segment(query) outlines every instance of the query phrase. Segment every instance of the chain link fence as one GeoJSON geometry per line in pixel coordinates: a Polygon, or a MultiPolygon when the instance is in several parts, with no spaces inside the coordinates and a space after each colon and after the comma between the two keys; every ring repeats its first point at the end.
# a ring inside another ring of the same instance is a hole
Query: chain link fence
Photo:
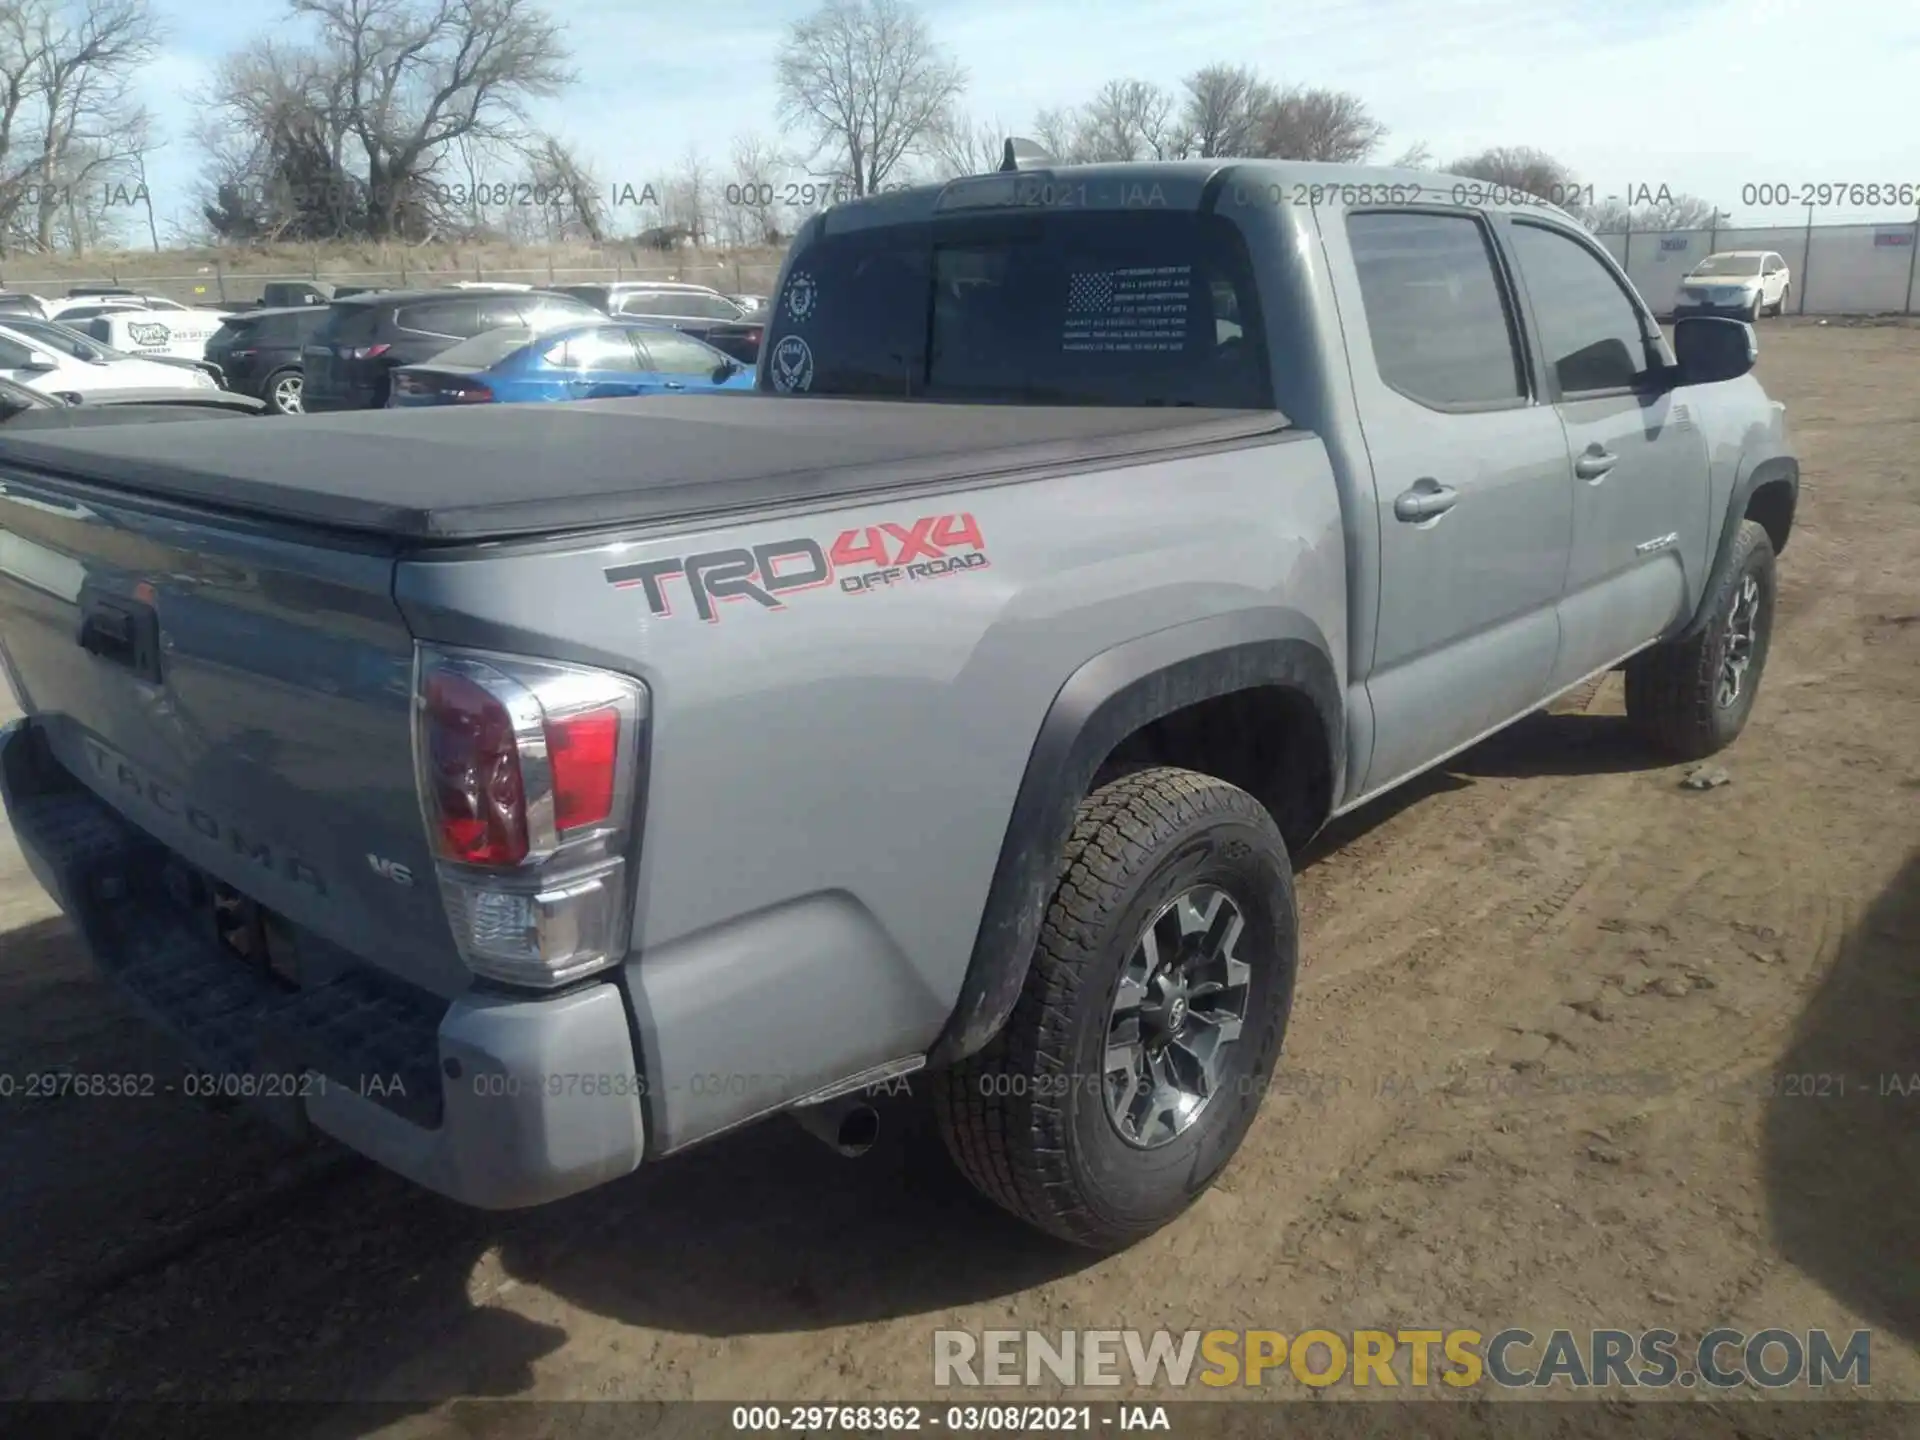
{"type": "MultiPolygon", "coordinates": [[[[254,256],[123,255],[86,274],[78,267],[36,265],[34,256],[0,264],[0,288],[56,297],[79,285],[124,286],[192,305],[257,301],[269,282],[317,280],[339,285],[407,287],[490,281],[534,285],[656,279],[704,284],[726,293],[767,294],[776,281],[782,256],[778,251],[709,252],[684,250],[600,255],[517,253],[507,265],[446,252],[411,259],[405,250],[382,269],[345,268],[315,256],[306,268],[268,269],[275,262],[254,256]]],[[[1920,257],[1920,217],[1904,224],[1842,224],[1605,233],[1597,235],[1658,313],[1669,313],[1683,276],[1707,254],[1728,250],[1765,250],[1780,253],[1792,272],[1787,313],[1810,315],[1916,314],[1916,259],[1920,257]]]]}
{"type": "Polygon", "coordinates": [[[184,257],[128,255],[109,261],[92,273],[62,266],[59,274],[37,273],[31,257],[16,264],[0,263],[0,289],[52,298],[63,296],[76,287],[107,286],[127,288],[189,304],[224,304],[258,301],[268,283],[312,281],[362,287],[428,287],[467,282],[489,282],[547,286],[559,284],[656,280],[703,284],[728,294],[766,294],[776,282],[781,258],[778,252],[727,254],[687,251],[667,254],[656,261],[614,256],[599,264],[562,263],[551,256],[513,265],[490,264],[479,258],[456,266],[447,262],[411,264],[403,257],[389,269],[346,269],[316,262],[303,269],[263,269],[221,258],[181,266],[184,257]]]}

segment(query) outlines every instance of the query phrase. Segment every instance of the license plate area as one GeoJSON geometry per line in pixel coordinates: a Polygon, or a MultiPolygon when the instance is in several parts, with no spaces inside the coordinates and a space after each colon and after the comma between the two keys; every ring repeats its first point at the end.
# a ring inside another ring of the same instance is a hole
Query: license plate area
{"type": "Polygon", "coordinates": [[[162,884],[168,900],[234,960],[288,993],[300,990],[302,982],[298,945],[287,921],[246,895],[177,857],[171,857],[163,873],[162,884]]]}

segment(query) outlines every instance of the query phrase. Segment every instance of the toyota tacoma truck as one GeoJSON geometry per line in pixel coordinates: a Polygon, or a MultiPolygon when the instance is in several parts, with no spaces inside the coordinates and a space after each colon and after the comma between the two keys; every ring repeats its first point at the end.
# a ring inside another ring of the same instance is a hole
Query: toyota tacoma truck
{"type": "Polygon", "coordinates": [[[846,1152],[871,1142],[875,1086],[921,1070],[955,1162],[993,1201],[1068,1241],[1113,1248],[1169,1222],[1217,1176],[1247,1133],[1282,1048],[1300,958],[1291,860],[1322,826],[1601,672],[1623,668],[1629,721],[1673,758],[1708,756],[1740,734],[1763,673],[1799,476],[1743,322],[1688,318],[1668,337],[1607,252],[1554,207],[1449,176],[1268,161],[1020,169],[854,201],[810,218],[784,261],[752,394],[299,417],[271,427],[184,424],[0,437],[0,637],[23,712],[0,748],[6,803],[20,844],[102,968],[181,1041],[202,1082],[477,1207],[524,1207],[602,1183],[760,1118],[787,1111],[846,1152]]]}

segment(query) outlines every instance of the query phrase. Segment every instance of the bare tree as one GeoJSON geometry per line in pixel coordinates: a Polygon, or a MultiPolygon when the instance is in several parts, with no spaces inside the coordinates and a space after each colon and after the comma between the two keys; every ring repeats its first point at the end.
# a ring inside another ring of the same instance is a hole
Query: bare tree
{"type": "Polygon", "coordinates": [[[1202,157],[1254,156],[1264,116],[1281,100],[1275,88],[1250,67],[1215,64],[1195,72],[1183,82],[1186,93],[1183,121],[1195,154],[1202,157]]]}
{"type": "Polygon", "coordinates": [[[152,249],[156,254],[161,250],[150,187],[148,183],[146,163],[148,145],[143,135],[140,143],[134,146],[131,153],[131,164],[139,195],[144,202],[147,225],[152,249]]]}
{"type": "Polygon", "coordinates": [[[685,232],[688,243],[698,246],[708,238],[711,219],[711,191],[713,187],[713,174],[706,160],[695,147],[689,147],[673,177],[664,186],[661,198],[665,225],[685,232]]]}
{"type": "Polygon", "coordinates": [[[730,243],[759,246],[777,244],[783,238],[782,211],[783,178],[790,168],[789,162],[763,136],[748,134],[736,138],[732,144],[729,178],[722,186],[717,208],[730,243]]]}
{"type": "Polygon", "coordinates": [[[1109,161],[1159,160],[1178,158],[1188,152],[1187,134],[1179,118],[1175,96],[1149,82],[1138,80],[1113,80],[1106,83],[1081,113],[1076,147],[1088,160],[1109,161]]]}
{"type": "Polygon", "coordinates": [[[846,183],[854,195],[873,194],[904,161],[928,143],[966,87],[966,72],[933,42],[922,16],[902,0],[830,0],[817,11],[792,25],[775,61],[781,120],[807,131],[812,146],[805,158],[809,166],[825,158],[829,175],[846,183]]]}
{"type": "Polygon", "coordinates": [[[599,181],[575,149],[556,137],[543,136],[528,156],[528,175],[535,213],[546,218],[550,226],[549,239],[571,238],[575,232],[596,245],[605,242],[607,231],[599,181]]]}
{"type": "Polygon", "coordinates": [[[1387,131],[1359,98],[1349,93],[1293,86],[1262,111],[1253,134],[1254,153],[1267,157],[1352,164],[1366,160],[1385,138],[1387,131]]]}
{"type": "Polygon", "coordinates": [[[1662,193],[1657,199],[1635,206],[1620,200],[1602,200],[1580,208],[1578,212],[1585,224],[1596,233],[1617,233],[1625,231],[1668,231],[1712,228],[1726,214],[1710,202],[1693,195],[1662,193]]]}
{"type": "Polygon", "coordinates": [[[125,172],[129,141],[145,132],[146,118],[132,98],[133,73],[156,49],[160,33],[144,0],[8,0],[0,6],[0,250],[12,242],[44,250],[54,246],[56,228],[64,229],[68,245],[87,245],[105,222],[95,198],[80,192],[103,177],[125,172]]]}
{"type": "Polygon", "coordinates": [[[1014,134],[1002,121],[995,119],[976,123],[956,113],[946,117],[931,131],[926,149],[934,179],[948,179],[996,171],[1003,160],[1005,143],[1014,134]]]}
{"type": "Polygon", "coordinates": [[[32,71],[39,132],[34,239],[39,250],[52,248],[54,224],[65,207],[63,193],[83,186],[126,156],[117,141],[141,121],[131,98],[134,70],[151,58],[159,43],[158,31],[144,0],[88,0],[78,9],[42,1],[21,8],[31,27],[32,71]]]}
{"type": "Polygon", "coordinates": [[[1447,167],[1447,172],[1534,195],[1556,205],[1565,205],[1578,189],[1578,180],[1571,168],[1544,152],[1530,147],[1497,147],[1455,161],[1447,167]]]}
{"type": "Polygon", "coordinates": [[[1080,150],[1082,122],[1079,112],[1071,107],[1054,107],[1038,111],[1030,127],[1032,139],[1062,163],[1079,163],[1087,158],[1080,150]]]}
{"type": "Polygon", "coordinates": [[[1426,142],[1417,142],[1404,150],[1387,164],[1394,168],[1426,170],[1434,168],[1433,154],[1426,142]]]}
{"type": "MultiPolygon", "coordinates": [[[[477,221],[472,204],[439,204],[429,178],[460,163],[454,147],[466,141],[469,159],[519,154],[530,141],[527,102],[557,94],[571,79],[556,23],[531,0],[287,0],[288,13],[309,26],[311,37],[289,43],[266,39],[228,57],[209,101],[219,121],[252,137],[244,154],[230,149],[213,159],[214,191],[225,185],[232,201],[248,181],[273,201],[276,190],[329,199],[324,207],[267,203],[262,220],[273,228],[319,233],[330,219],[335,234],[364,233],[376,238],[417,237],[448,221],[469,227],[477,221]]],[[[231,218],[234,207],[221,203],[220,217],[231,218]]]]}

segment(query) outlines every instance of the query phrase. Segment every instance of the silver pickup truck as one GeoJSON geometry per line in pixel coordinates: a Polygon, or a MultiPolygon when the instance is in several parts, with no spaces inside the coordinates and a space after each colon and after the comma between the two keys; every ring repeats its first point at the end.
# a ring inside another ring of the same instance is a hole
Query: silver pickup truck
{"type": "Polygon", "coordinates": [[[756,393],[0,436],[0,637],[26,717],[3,735],[4,798],[22,846],[101,966],[181,1040],[209,1085],[480,1207],[528,1206],[597,1184],[764,1116],[788,1111],[845,1151],[871,1141],[873,1087],[924,1068],[955,1161],[989,1196],[1038,1227],[1089,1246],[1119,1246],[1169,1221],[1219,1174],[1250,1126],[1282,1047],[1299,957],[1290,858],[1326,823],[1602,671],[1623,666],[1630,719],[1672,757],[1707,756],[1741,732],[1761,677],[1799,478],[1743,322],[1689,318],[1667,340],[1616,264],[1562,212],[1443,175],[1269,163],[1212,162],[997,173],[837,206],[803,226],[775,291],[756,393]]]}

